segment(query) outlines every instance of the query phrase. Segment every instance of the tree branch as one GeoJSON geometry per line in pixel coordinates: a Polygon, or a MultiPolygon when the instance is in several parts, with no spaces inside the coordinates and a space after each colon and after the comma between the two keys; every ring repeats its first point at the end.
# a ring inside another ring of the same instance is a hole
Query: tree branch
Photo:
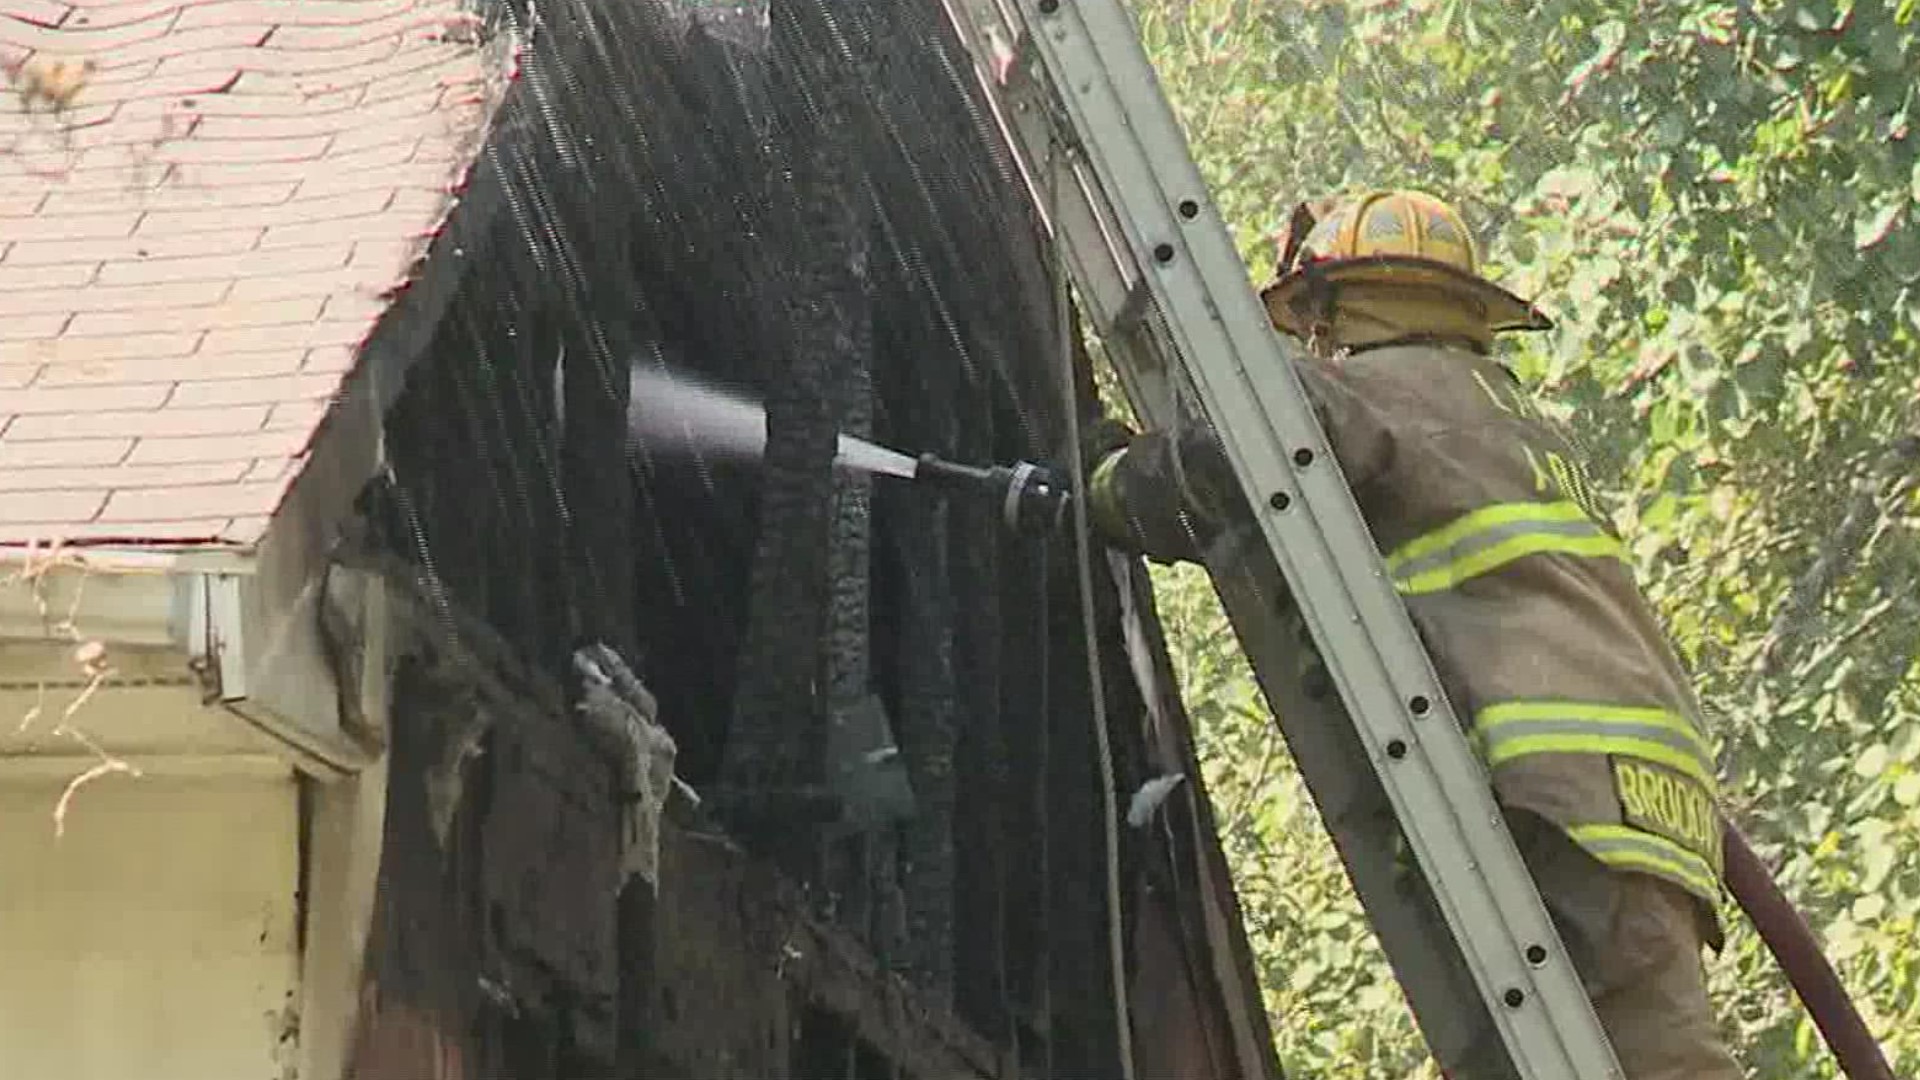
{"type": "Polygon", "coordinates": [[[1259,797],[1281,740],[1277,738],[1269,720],[1260,718],[1263,729],[1262,750],[1253,777],[1240,794],[1225,819],[1225,824],[1220,831],[1221,837],[1231,837],[1236,834],[1253,802],[1259,797]]]}
{"type": "Polygon", "coordinates": [[[1786,669],[1796,653],[1805,645],[1809,624],[1833,588],[1852,570],[1866,538],[1874,532],[1891,500],[1907,489],[1912,470],[1920,463],[1920,433],[1910,432],[1897,439],[1884,451],[1871,474],[1857,482],[1838,524],[1819,555],[1794,584],[1761,644],[1753,670],[1743,689],[1743,697],[1750,698],[1758,691],[1760,682],[1786,669]]]}

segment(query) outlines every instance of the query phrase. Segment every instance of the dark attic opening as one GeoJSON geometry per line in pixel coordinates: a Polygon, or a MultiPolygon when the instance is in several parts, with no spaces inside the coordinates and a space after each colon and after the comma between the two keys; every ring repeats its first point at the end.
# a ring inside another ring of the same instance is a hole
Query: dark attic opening
{"type": "Polygon", "coordinates": [[[484,4],[485,35],[516,43],[519,64],[457,215],[431,256],[458,269],[439,297],[411,296],[421,345],[382,424],[383,465],[333,558],[382,572],[414,616],[395,676],[386,834],[355,1065],[360,1077],[917,1077],[1277,1076],[1239,921],[1142,569],[1093,549],[1089,621],[1073,535],[1012,533],[993,504],[834,466],[840,435],[964,463],[1062,462],[1093,391],[1045,234],[938,2],[577,2],[484,4]],[[763,452],[729,454],[693,429],[637,432],[631,419],[669,385],[764,405],[763,452]],[[1144,828],[1117,819],[1143,782],[1179,773],[1187,779],[1144,828]]]}

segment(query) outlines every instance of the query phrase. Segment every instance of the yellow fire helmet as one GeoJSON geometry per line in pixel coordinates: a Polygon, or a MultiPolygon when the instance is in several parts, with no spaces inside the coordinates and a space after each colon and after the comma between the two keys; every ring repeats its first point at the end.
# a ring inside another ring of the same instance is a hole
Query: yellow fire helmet
{"type": "Polygon", "coordinates": [[[1488,332],[1551,329],[1552,321],[1532,304],[1481,276],[1476,251],[1464,220],[1449,204],[1419,191],[1371,191],[1353,198],[1316,200],[1296,207],[1283,234],[1277,277],[1261,294],[1276,328],[1306,339],[1342,285],[1366,283],[1432,287],[1466,304],[1484,318],[1488,332]]]}

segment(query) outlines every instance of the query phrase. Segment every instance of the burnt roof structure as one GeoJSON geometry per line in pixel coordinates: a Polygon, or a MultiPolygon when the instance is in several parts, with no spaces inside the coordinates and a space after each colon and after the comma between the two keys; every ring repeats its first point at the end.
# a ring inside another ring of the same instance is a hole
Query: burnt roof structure
{"type": "MultiPolygon", "coordinates": [[[[1278,1077],[1246,942],[1141,566],[1103,556],[1094,568],[1094,619],[1084,621],[1071,541],[1008,536],[991,508],[833,469],[839,432],[961,461],[1060,460],[1092,389],[1069,364],[1048,247],[936,0],[485,3],[476,23],[424,2],[53,4],[36,25],[65,33],[76,12],[134,27],[136,9],[257,28],[224,51],[239,78],[181,90],[228,101],[296,41],[328,52],[324,82],[276,92],[345,96],[304,116],[258,108],[234,140],[285,140],[290,201],[225,208],[220,232],[300,228],[344,263],[298,271],[269,254],[180,253],[221,297],[152,314],[171,350],[119,357],[125,398],[79,398],[55,425],[62,341],[93,312],[98,275],[158,261],[126,250],[155,210],[136,210],[74,294],[44,295],[7,341],[0,467],[64,470],[11,511],[8,540],[231,546],[256,565],[244,606],[277,632],[305,634],[335,572],[372,570],[400,596],[410,624],[393,666],[385,838],[353,1075],[364,1078],[609,1076],[1119,1076],[1123,1015],[1138,1076],[1278,1077]],[[575,651],[598,642],[618,652],[657,702],[684,794],[668,800],[651,871],[635,877],[620,773],[583,725],[575,651]],[[634,370],[693,374],[766,402],[766,456],[750,464],[628,438],[634,370]],[[373,96],[423,13],[465,91],[373,96]],[[257,338],[262,371],[225,375],[208,348],[263,288],[293,300],[257,338]],[[344,223],[284,219],[308,182],[350,193],[387,184],[375,239],[344,223]],[[1104,798],[1173,772],[1187,777],[1152,819],[1108,848],[1104,798]],[[453,182],[433,200],[405,198],[412,164],[356,170],[330,154],[403,144],[453,182]],[[172,440],[202,440],[204,483],[124,471],[172,440]],[[383,254],[371,301],[353,263],[362,242],[383,254]],[[148,514],[125,511],[127,492],[164,480],[148,514]],[[297,440],[271,418],[310,400],[297,440]],[[327,314],[336,296],[352,297],[353,333],[327,314]],[[1125,1003],[1108,975],[1117,922],[1125,1003]],[[302,18],[341,37],[291,33],[302,18]]],[[[36,228],[72,179],[0,190],[7,227],[36,228]]],[[[149,43],[153,79],[196,37],[175,23],[149,43]]],[[[0,231],[0,275],[25,247],[0,231]]],[[[366,724],[339,695],[342,729],[366,724]]],[[[323,650],[343,686],[337,636],[323,650]]],[[[130,307],[119,332],[148,336],[130,307]]]]}

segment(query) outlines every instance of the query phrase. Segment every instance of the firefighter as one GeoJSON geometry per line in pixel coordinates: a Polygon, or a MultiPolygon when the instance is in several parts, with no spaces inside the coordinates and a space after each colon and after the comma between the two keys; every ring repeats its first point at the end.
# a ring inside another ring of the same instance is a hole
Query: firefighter
{"type": "MultiPolygon", "coordinates": [[[[1539,410],[1491,351],[1496,333],[1552,326],[1537,308],[1481,276],[1469,232],[1455,209],[1421,192],[1393,191],[1300,205],[1284,231],[1278,277],[1261,293],[1273,325],[1308,347],[1299,371],[1344,473],[1457,712],[1490,768],[1495,793],[1629,1079],[1732,1080],[1740,1075],[1716,1027],[1704,984],[1702,944],[1720,950],[1721,829],[1710,745],[1688,678],[1641,593],[1571,443],[1539,410]]],[[[1109,421],[1093,426],[1088,451],[1089,514],[1107,543],[1163,561],[1201,559],[1209,544],[1253,526],[1221,451],[1205,429],[1136,435],[1109,421]]],[[[1475,1077],[1500,1055],[1491,1041],[1452,1066],[1454,1076],[1475,1077]]]]}

